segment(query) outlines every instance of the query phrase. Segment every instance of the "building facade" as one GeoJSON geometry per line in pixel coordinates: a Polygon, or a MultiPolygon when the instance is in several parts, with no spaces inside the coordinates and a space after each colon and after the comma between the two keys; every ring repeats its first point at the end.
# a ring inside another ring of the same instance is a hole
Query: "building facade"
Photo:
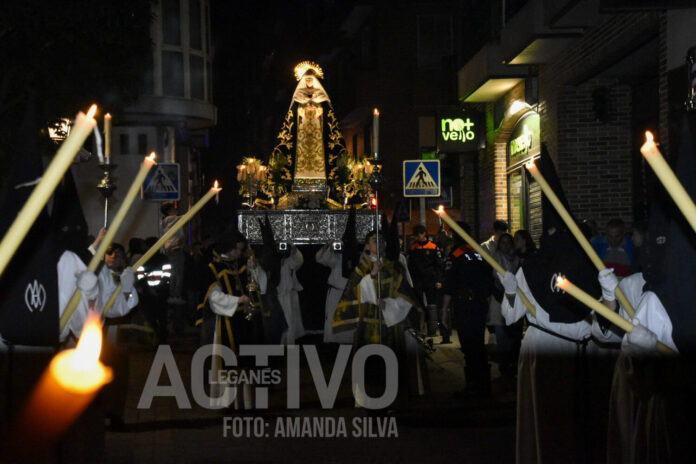
{"type": "MultiPolygon", "coordinates": [[[[208,145],[208,131],[216,123],[217,110],[212,101],[212,56],[210,36],[210,6],[208,0],[160,0],[152,3],[151,35],[153,47],[152,61],[143,65],[147,90],[136,103],[119,114],[114,114],[111,145],[112,163],[117,165],[113,175],[117,188],[110,201],[109,216],[113,217],[143,158],[152,151],[156,151],[158,163],[177,163],[179,167],[179,205],[184,212],[210,186],[201,184],[200,160],[208,145]]],[[[99,171],[95,160],[74,167],[82,204],[85,211],[90,232],[95,235],[103,225],[104,200],[95,189],[99,171]]],[[[116,238],[121,243],[132,237],[159,236],[160,201],[137,199],[116,238]]],[[[196,218],[189,231],[196,234],[196,218]]]]}
{"type": "Polygon", "coordinates": [[[500,29],[458,69],[458,96],[463,105],[476,104],[486,107],[487,147],[478,153],[479,233],[486,236],[496,218],[508,221],[512,229],[527,228],[537,238],[541,232],[542,223],[539,187],[524,172],[523,163],[539,154],[543,143],[554,161],[570,207],[576,218],[596,221],[601,231],[609,219],[619,217],[628,225],[646,219],[651,175],[639,151],[646,129],[656,134],[663,152],[668,155],[688,88],[685,58],[688,49],[696,44],[696,37],[690,28],[696,21],[696,8],[662,7],[642,2],[598,1],[594,0],[550,2],[532,0],[515,3],[515,9],[503,19],[500,29]]]}

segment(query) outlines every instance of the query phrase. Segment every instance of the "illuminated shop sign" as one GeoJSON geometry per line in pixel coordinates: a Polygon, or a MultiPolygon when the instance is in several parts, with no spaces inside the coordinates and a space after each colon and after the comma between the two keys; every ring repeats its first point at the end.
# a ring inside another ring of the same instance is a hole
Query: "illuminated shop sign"
{"type": "Polygon", "coordinates": [[[474,151],[478,149],[479,142],[485,134],[485,127],[478,112],[456,110],[445,113],[441,113],[436,120],[436,130],[438,141],[438,148],[440,152],[455,152],[474,151]]]}
{"type": "Polygon", "coordinates": [[[538,114],[534,112],[530,112],[521,118],[517,123],[512,133],[509,141],[507,150],[508,154],[508,166],[512,166],[532,156],[537,155],[540,151],[540,131],[539,118],[538,114]]]}

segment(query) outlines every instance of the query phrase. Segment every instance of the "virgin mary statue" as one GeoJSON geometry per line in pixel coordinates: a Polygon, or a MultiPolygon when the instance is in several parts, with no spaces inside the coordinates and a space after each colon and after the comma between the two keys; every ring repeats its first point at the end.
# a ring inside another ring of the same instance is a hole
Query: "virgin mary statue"
{"type": "Polygon", "coordinates": [[[329,186],[336,172],[336,162],[338,157],[346,154],[345,142],[338,125],[331,102],[320,81],[323,76],[323,70],[315,63],[305,61],[295,66],[295,76],[298,81],[291,103],[278,136],[278,143],[273,151],[271,162],[281,161],[283,166],[283,178],[291,183],[291,192],[285,199],[286,207],[296,207],[300,197],[304,197],[311,208],[331,194],[329,186]]]}

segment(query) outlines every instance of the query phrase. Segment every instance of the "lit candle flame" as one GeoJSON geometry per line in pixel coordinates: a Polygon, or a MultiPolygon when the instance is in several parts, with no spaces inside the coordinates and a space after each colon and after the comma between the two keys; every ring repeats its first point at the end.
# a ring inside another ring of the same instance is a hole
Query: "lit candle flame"
{"type": "Polygon", "coordinates": [[[535,162],[534,158],[532,158],[526,163],[526,167],[529,169],[534,168],[535,166],[535,162]]]}
{"type": "Polygon", "coordinates": [[[98,361],[100,355],[102,344],[102,330],[100,320],[102,319],[95,313],[90,313],[86,321],[76,348],[74,355],[71,359],[72,367],[77,370],[85,370],[92,369],[98,361]]]}
{"type": "Polygon", "coordinates": [[[379,114],[380,114],[378,109],[376,107],[373,112],[373,113],[375,116],[379,116],[379,114]]]}
{"type": "Polygon", "coordinates": [[[557,285],[560,286],[565,282],[565,278],[564,277],[559,275],[556,280],[557,285]]]}
{"type": "Polygon", "coordinates": [[[90,108],[87,114],[87,118],[93,118],[96,113],[97,109],[97,105],[95,104],[93,104],[90,108]]]}
{"type": "Polygon", "coordinates": [[[649,131],[646,131],[645,134],[646,139],[646,143],[653,143],[654,139],[654,138],[653,134],[649,131]]]}
{"type": "Polygon", "coordinates": [[[444,213],[444,207],[441,203],[436,211],[437,214],[441,214],[444,213]]]}
{"type": "Polygon", "coordinates": [[[220,186],[219,188],[219,184],[218,180],[215,180],[213,187],[213,188],[217,190],[221,190],[220,186]]]}
{"type": "Polygon", "coordinates": [[[155,162],[156,158],[156,154],[153,150],[153,153],[152,151],[148,158],[150,161],[155,162]]]}
{"type": "Polygon", "coordinates": [[[106,118],[104,119],[110,119],[113,117],[109,114],[111,113],[107,113],[104,117],[106,118]]]}

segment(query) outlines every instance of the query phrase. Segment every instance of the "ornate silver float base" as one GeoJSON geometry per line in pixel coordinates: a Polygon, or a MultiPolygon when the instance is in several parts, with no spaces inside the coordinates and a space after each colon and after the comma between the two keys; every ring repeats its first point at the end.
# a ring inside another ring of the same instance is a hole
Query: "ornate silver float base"
{"type": "MultiPolygon", "coordinates": [[[[262,244],[262,236],[259,221],[263,222],[267,213],[277,242],[284,242],[299,245],[332,243],[341,239],[344,233],[349,212],[348,210],[325,210],[244,210],[238,211],[238,227],[240,232],[245,235],[251,244],[262,244]]],[[[373,210],[356,211],[356,234],[359,241],[364,240],[365,236],[375,228],[375,215],[373,210]]]]}

